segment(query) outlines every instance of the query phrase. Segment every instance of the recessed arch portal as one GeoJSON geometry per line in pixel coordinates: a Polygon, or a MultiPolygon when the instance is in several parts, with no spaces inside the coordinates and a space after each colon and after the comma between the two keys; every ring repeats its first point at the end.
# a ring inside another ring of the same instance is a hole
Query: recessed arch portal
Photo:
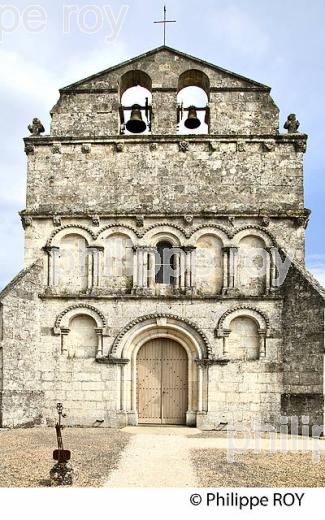
{"type": "Polygon", "coordinates": [[[114,356],[131,361],[121,367],[121,410],[127,410],[134,415],[136,423],[138,421],[137,382],[137,363],[139,350],[148,342],[157,340],[168,341],[176,342],[185,350],[187,357],[187,400],[186,421],[188,425],[195,424],[196,413],[203,410],[205,406],[203,395],[204,378],[202,366],[196,362],[208,357],[206,339],[202,333],[188,322],[179,320],[175,317],[166,315],[156,316],[152,315],[135,322],[123,335],[113,350],[114,356]]]}

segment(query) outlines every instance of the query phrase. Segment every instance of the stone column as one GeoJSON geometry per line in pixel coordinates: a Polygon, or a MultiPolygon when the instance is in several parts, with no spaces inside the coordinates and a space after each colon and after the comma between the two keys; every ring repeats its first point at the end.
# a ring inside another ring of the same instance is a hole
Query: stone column
{"type": "Polygon", "coordinates": [[[92,246],[87,248],[88,250],[88,289],[90,290],[95,289],[100,287],[101,281],[102,272],[103,256],[104,248],[97,246],[92,246]]]}
{"type": "Polygon", "coordinates": [[[223,248],[224,258],[224,283],[223,294],[232,295],[237,295],[238,291],[238,248],[234,246],[233,246],[223,248]]]}
{"type": "Polygon", "coordinates": [[[155,279],[156,271],[155,273],[156,261],[156,248],[148,248],[148,287],[150,291],[154,294],[155,288],[155,279]]]}
{"type": "Polygon", "coordinates": [[[183,293],[185,290],[186,285],[185,281],[186,267],[186,253],[182,250],[181,249],[180,256],[180,288],[183,293]]]}
{"type": "Polygon", "coordinates": [[[267,250],[270,256],[270,271],[269,275],[270,285],[270,291],[274,291],[278,288],[277,281],[277,256],[278,250],[276,247],[272,246],[272,247],[267,248],[267,250]]]}
{"type": "Polygon", "coordinates": [[[229,287],[229,247],[224,247],[222,248],[223,254],[223,283],[222,294],[227,294],[229,287]]]}
{"type": "Polygon", "coordinates": [[[70,331],[70,329],[68,328],[61,328],[61,354],[63,354],[66,352],[67,352],[65,337],[69,335],[70,331]]]}
{"type": "Polygon", "coordinates": [[[58,276],[57,269],[57,260],[59,257],[60,247],[50,246],[43,249],[47,252],[48,256],[48,287],[53,288],[57,285],[57,281],[58,276]]]}
{"type": "Polygon", "coordinates": [[[155,282],[155,257],[156,249],[149,247],[141,246],[136,249],[134,264],[135,277],[136,283],[134,283],[134,287],[133,292],[136,294],[150,294],[154,292],[155,282]]]}
{"type": "Polygon", "coordinates": [[[186,255],[185,262],[185,289],[187,294],[192,294],[194,287],[194,269],[193,271],[194,263],[194,253],[196,249],[194,246],[187,246],[183,248],[186,255]]]}
{"type": "Polygon", "coordinates": [[[223,329],[222,333],[223,341],[223,356],[227,356],[229,354],[227,346],[227,340],[231,332],[231,330],[229,329],[223,329]]]}
{"type": "Polygon", "coordinates": [[[95,331],[98,338],[97,352],[97,356],[95,357],[103,357],[103,329],[101,328],[96,328],[95,331]]]}
{"type": "Polygon", "coordinates": [[[137,292],[136,291],[138,287],[138,257],[137,248],[134,247],[133,250],[133,292],[137,292]]]}
{"type": "Polygon", "coordinates": [[[265,358],[266,356],[266,332],[263,330],[259,330],[258,333],[259,333],[260,343],[260,358],[265,358]]]}
{"type": "Polygon", "coordinates": [[[202,412],[203,410],[203,368],[199,363],[198,368],[198,412],[202,412]]]}

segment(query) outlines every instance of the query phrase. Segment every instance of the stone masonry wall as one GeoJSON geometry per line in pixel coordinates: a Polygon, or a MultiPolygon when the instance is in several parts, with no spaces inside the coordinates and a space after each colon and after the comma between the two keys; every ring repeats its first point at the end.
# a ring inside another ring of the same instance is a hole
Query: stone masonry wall
{"type": "Polygon", "coordinates": [[[283,310],[283,333],[285,338],[283,355],[284,371],[284,394],[282,398],[282,415],[298,416],[300,425],[303,416],[309,416],[310,425],[323,425],[324,415],[323,379],[324,375],[324,294],[315,280],[308,274],[304,268],[298,268],[292,264],[282,290],[284,295],[283,310]]]}
{"type": "Polygon", "coordinates": [[[215,141],[216,150],[212,151],[208,140],[197,137],[188,140],[188,152],[181,152],[176,140],[158,142],[153,150],[148,140],[123,137],[121,152],[114,142],[103,144],[93,142],[90,153],[82,153],[82,143],[65,143],[57,148],[41,138],[28,139],[35,145],[34,153],[29,153],[28,170],[27,210],[34,212],[106,213],[161,214],[199,214],[213,212],[280,212],[303,210],[303,188],[302,167],[303,153],[296,151],[295,140],[283,136],[272,151],[265,151],[263,141],[252,141],[245,144],[242,151],[238,150],[236,141],[215,141]]]}
{"type": "Polygon", "coordinates": [[[0,347],[2,362],[2,408],[2,427],[14,427],[40,424],[42,420],[43,399],[44,395],[41,388],[40,343],[40,321],[38,292],[42,282],[42,266],[34,264],[15,278],[11,284],[0,294],[0,304],[2,308],[3,326],[0,347]]]}

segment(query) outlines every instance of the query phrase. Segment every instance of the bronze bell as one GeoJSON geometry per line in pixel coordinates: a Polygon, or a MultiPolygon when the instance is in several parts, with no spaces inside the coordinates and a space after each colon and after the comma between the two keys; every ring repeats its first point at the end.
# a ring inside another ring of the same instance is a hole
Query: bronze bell
{"type": "Polygon", "coordinates": [[[185,127],[192,130],[197,128],[201,125],[201,121],[199,120],[197,116],[197,112],[195,106],[190,106],[189,109],[188,113],[188,117],[185,122],[185,127]]]}
{"type": "Polygon", "coordinates": [[[144,132],[146,129],[146,125],[142,118],[141,109],[140,105],[136,104],[135,103],[132,107],[131,116],[129,120],[126,125],[127,130],[132,133],[138,134],[144,132]]]}

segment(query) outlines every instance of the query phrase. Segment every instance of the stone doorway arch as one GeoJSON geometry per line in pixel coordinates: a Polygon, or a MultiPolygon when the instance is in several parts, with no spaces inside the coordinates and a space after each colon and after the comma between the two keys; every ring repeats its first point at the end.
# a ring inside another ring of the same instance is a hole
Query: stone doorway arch
{"type": "Polygon", "coordinates": [[[197,414],[206,411],[206,380],[207,374],[200,362],[208,357],[209,346],[206,338],[203,333],[190,322],[172,315],[150,315],[137,320],[127,328],[113,349],[115,358],[128,359],[129,363],[120,365],[120,410],[127,414],[127,423],[134,425],[139,424],[139,418],[137,398],[137,357],[141,347],[150,341],[166,339],[177,343],[186,351],[188,363],[187,368],[187,382],[188,392],[187,399],[186,422],[187,426],[195,426],[197,414]]]}

